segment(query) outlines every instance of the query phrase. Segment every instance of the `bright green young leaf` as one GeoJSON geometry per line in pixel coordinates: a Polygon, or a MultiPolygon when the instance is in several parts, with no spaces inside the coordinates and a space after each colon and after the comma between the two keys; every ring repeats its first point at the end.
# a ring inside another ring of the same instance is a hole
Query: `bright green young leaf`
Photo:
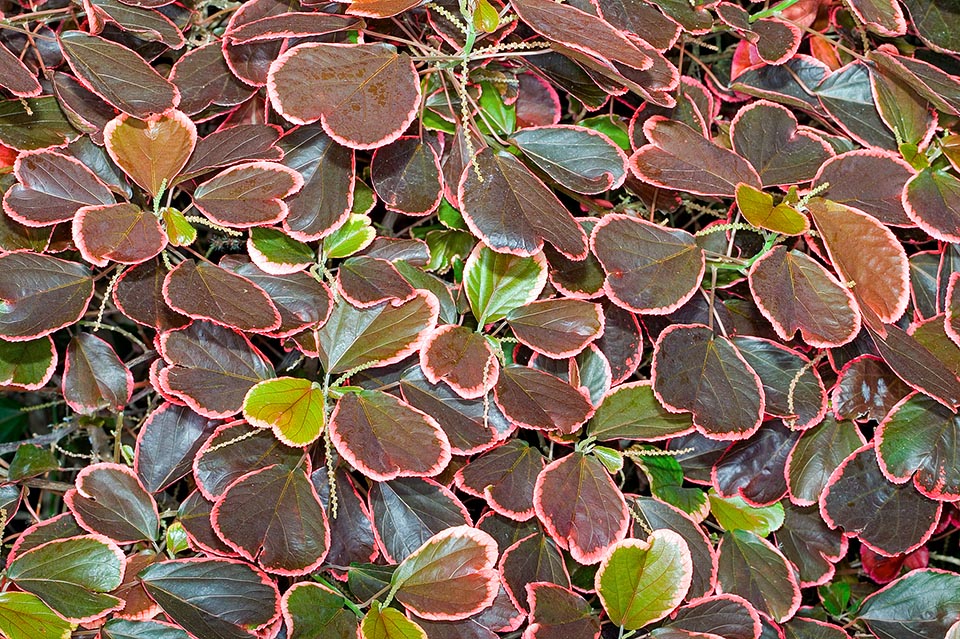
{"type": "Polygon", "coordinates": [[[473,313],[481,326],[504,318],[512,310],[535,300],[545,286],[547,275],[547,262],[542,252],[530,257],[523,257],[495,252],[481,244],[472,252],[465,265],[463,281],[465,291],[473,313]]]}
{"type": "Polygon", "coordinates": [[[779,502],[760,508],[751,506],[740,496],[724,498],[711,489],[708,496],[710,504],[710,509],[716,520],[724,530],[744,530],[752,532],[761,537],[765,537],[782,526],[784,519],[784,508],[779,502]]]}
{"type": "Polygon", "coordinates": [[[691,584],[693,568],[691,555],[687,544],[679,534],[667,529],[661,529],[653,532],[647,541],[636,539],[626,539],[616,544],[601,564],[595,578],[595,586],[603,606],[612,622],[628,630],[636,630],[665,617],[680,605],[691,584]]]}
{"type": "Polygon", "coordinates": [[[172,557],[179,553],[189,549],[188,537],[182,524],[178,520],[169,525],[166,531],[165,538],[165,544],[168,554],[172,557]]]}
{"type": "Polygon", "coordinates": [[[7,639],[69,639],[71,632],[75,625],[61,618],[35,595],[25,592],[0,592],[0,634],[7,639]]]}
{"type": "Polygon", "coordinates": [[[197,234],[196,230],[179,210],[171,207],[166,207],[160,211],[169,243],[174,246],[186,246],[191,244],[196,240],[197,234]]]}
{"type": "Polygon", "coordinates": [[[323,242],[324,255],[329,258],[345,258],[358,252],[369,245],[376,236],[376,231],[372,226],[372,220],[366,214],[351,214],[345,223],[325,238],[323,242]]]}
{"type": "Polygon", "coordinates": [[[705,516],[708,508],[706,496],[700,488],[695,487],[683,486],[684,479],[683,470],[677,460],[673,456],[650,455],[633,457],[638,466],[648,478],[652,494],[659,499],[682,510],[699,521],[705,516]]]}
{"type": "Polygon", "coordinates": [[[479,106],[484,117],[479,118],[478,122],[482,129],[491,124],[499,135],[509,135],[513,133],[516,127],[516,109],[515,104],[507,105],[496,85],[488,81],[481,81],[481,94],[479,100],[479,106]]]}
{"type": "Polygon", "coordinates": [[[419,625],[405,617],[402,612],[393,608],[381,608],[379,602],[374,601],[370,609],[360,624],[360,639],[427,639],[427,635],[419,625]]]}
{"type": "Polygon", "coordinates": [[[33,390],[44,386],[52,375],[57,363],[57,356],[51,337],[41,337],[36,339],[25,341],[11,342],[0,340],[0,385],[11,384],[29,390],[33,390]]]}
{"type": "Polygon", "coordinates": [[[737,204],[744,218],[752,225],[768,230],[790,236],[803,234],[810,229],[810,223],[808,218],[787,204],[773,205],[773,196],[744,183],[737,185],[736,194],[737,204]]]}
{"type": "Polygon", "coordinates": [[[261,382],[251,388],[245,396],[243,410],[244,416],[250,424],[262,428],[271,428],[278,439],[288,445],[298,447],[306,446],[316,440],[323,431],[324,421],[324,398],[321,386],[315,382],[298,378],[282,377],[261,382]]]}
{"type": "Polygon", "coordinates": [[[49,449],[30,444],[21,444],[17,450],[8,470],[8,480],[15,481],[35,476],[60,468],[55,455],[49,449]]]}
{"type": "Polygon", "coordinates": [[[500,25],[498,10],[490,4],[487,0],[478,0],[473,17],[474,25],[477,29],[486,33],[493,33],[500,25]]]}
{"type": "Polygon", "coordinates": [[[248,243],[248,249],[255,262],[268,266],[267,272],[285,273],[300,270],[313,262],[315,258],[313,250],[306,244],[291,237],[279,229],[268,227],[255,227],[250,230],[250,237],[248,243]]]}

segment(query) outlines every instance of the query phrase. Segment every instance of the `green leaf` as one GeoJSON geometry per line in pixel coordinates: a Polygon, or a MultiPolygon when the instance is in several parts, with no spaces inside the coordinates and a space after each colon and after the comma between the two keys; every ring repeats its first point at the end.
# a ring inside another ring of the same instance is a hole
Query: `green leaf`
{"type": "Polygon", "coordinates": [[[611,115],[602,115],[584,119],[578,122],[579,125],[602,133],[606,135],[624,151],[629,153],[633,152],[627,125],[619,116],[611,115]]]}
{"type": "Polygon", "coordinates": [[[753,226],[790,236],[803,234],[810,229],[810,223],[808,218],[790,206],[783,203],[773,206],[773,196],[744,183],[737,185],[736,194],[737,204],[744,218],[753,226]]]}
{"type": "Polygon", "coordinates": [[[671,413],[666,411],[655,397],[649,381],[623,383],[606,395],[590,422],[587,434],[601,441],[624,439],[643,441],[657,441],[687,433],[693,429],[692,418],[688,413],[671,413]]]}
{"type": "Polygon", "coordinates": [[[299,582],[285,592],[281,601],[281,605],[287,625],[289,639],[355,639],[357,635],[358,616],[344,607],[345,597],[323,585],[311,582],[299,582]]]}
{"type": "Polygon", "coordinates": [[[61,618],[35,595],[24,592],[0,592],[0,633],[7,639],[69,639],[71,632],[75,625],[61,618]]]}
{"type": "Polygon", "coordinates": [[[404,616],[399,610],[392,608],[381,608],[380,603],[374,600],[370,609],[361,622],[360,627],[360,639],[428,639],[425,631],[418,625],[404,616]]]}
{"type": "Polygon", "coordinates": [[[23,444],[17,450],[8,470],[8,480],[15,481],[43,474],[49,471],[57,470],[59,466],[56,456],[48,449],[29,444],[23,444]]]}
{"type": "Polygon", "coordinates": [[[179,210],[171,207],[166,207],[160,211],[169,243],[174,246],[186,246],[191,244],[196,240],[197,234],[196,230],[179,210]]]}
{"type": "Polygon", "coordinates": [[[482,130],[491,125],[496,129],[496,133],[503,135],[509,135],[513,133],[516,127],[516,112],[515,103],[510,105],[505,104],[504,99],[496,85],[489,81],[480,81],[481,93],[479,100],[479,104],[482,116],[476,121],[482,130]]]}
{"type": "Polygon", "coordinates": [[[27,390],[37,389],[45,385],[52,375],[57,363],[57,355],[50,337],[42,337],[33,340],[18,342],[9,342],[0,340],[0,385],[11,384],[27,390]]]}
{"type": "Polygon", "coordinates": [[[312,263],[315,258],[313,250],[306,244],[291,237],[279,229],[267,227],[255,227],[250,230],[249,251],[253,257],[257,254],[261,261],[280,267],[298,268],[312,263]]]}
{"type": "Polygon", "coordinates": [[[664,456],[653,455],[644,457],[635,458],[636,463],[646,475],[650,484],[651,493],[662,501],[672,505],[697,518],[704,516],[707,502],[706,497],[701,489],[694,487],[683,486],[684,477],[682,468],[676,459],[671,456],[664,456]]]}
{"type": "Polygon", "coordinates": [[[245,417],[250,424],[262,428],[271,428],[278,439],[285,444],[296,447],[309,445],[319,437],[324,428],[324,407],[325,399],[320,385],[305,379],[282,377],[261,382],[252,387],[247,393],[244,400],[243,411],[245,417]]]}
{"type": "Polygon", "coordinates": [[[547,261],[541,252],[529,258],[495,252],[481,244],[473,252],[467,260],[464,271],[464,288],[472,310],[479,324],[483,325],[505,318],[509,312],[536,299],[544,288],[547,276],[547,261]]]}
{"type": "Polygon", "coordinates": [[[724,530],[744,530],[752,532],[761,537],[765,537],[782,526],[784,519],[784,508],[779,502],[760,508],[751,506],[740,496],[724,498],[711,489],[708,495],[711,511],[717,521],[724,530]]]}
{"type": "Polygon", "coordinates": [[[178,520],[167,527],[165,538],[165,544],[167,552],[171,557],[179,553],[189,549],[188,537],[182,524],[178,520]]]}
{"type": "Polygon", "coordinates": [[[636,630],[665,617],[680,605],[691,584],[693,567],[689,549],[685,541],[678,533],[665,529],[652,532],[647,541],[636,539],[626,539],[616,544],[610,553],[601,564],[595,578],[595,586],[603,606],[612,622],[628,630],[636,630]]]}
{"type": "Polygon", "coordinates": [[[101,631],[101,639],[190,639],[189,635],[181,628],[168,624],[150,620],[146,621],[139,621],[120,619],[113,619],[105,624],[101,631]]]}
{"type": "Polygon", "coordinates": [[[879,637],[917,637],[928,638],[941,637],[960,616],[960,574],[927,569],[912,572],[898,579],[865,599],[859,609],[856,618],[865,622],[872,633],[879,637]]]}
{"type": "Polygon", "coordinates": [[[323,250],[326,258],[345,258],[358,252],[369,245],[376,236],[376,231],[372,226],[372,220],[365,214],[351,214],[345,223],[325,238],[323,242],[323,250]]]}
{"type": "Polygon", "coordinates": [[[425,237],[430,253],[430,262],[425,269],[442,274],[449,270],[456,260],[462,260],[468,256],[476,243],[474,236],[468,232],[456,230],[436,230],[428,233],[425,237]]]}

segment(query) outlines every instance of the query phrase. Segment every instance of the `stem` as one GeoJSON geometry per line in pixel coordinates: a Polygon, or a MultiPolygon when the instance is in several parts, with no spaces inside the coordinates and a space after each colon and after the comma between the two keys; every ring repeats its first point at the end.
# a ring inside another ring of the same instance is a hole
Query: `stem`
{"type": "Polygon", "coordinates": [[[760,19],[773,16],[783,11],[800,1],[798,0],[783,0],[783,1],[767,9],[750,16],[749,21],[752,23],[760,19]]]}

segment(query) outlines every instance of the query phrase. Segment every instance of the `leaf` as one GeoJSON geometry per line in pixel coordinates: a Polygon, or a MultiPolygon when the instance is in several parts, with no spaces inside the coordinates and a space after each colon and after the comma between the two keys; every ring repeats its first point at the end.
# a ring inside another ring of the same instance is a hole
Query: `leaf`
{"type": "Polygon", "coordinates": [[[799,329],[803,341],[813,346],[824,348],[841,346],[853,340],[860,331],[861,320],[853,293],[822,266],[807,255],[795,250],[791,251],[778,245],[755,261],[748,274],[751,292],[759,310],[771,323],[778,336],[784,340],[792,340],[799,329]]]}
{"type": "Polygon", "coordinates": [[[249,473],[230,484],[214,505],[211,514],[211,524],[218,536],[245,559],[256,562],[265,570],[273,574],[296,576],[307,574],[317,569],[326,557],[330,542],[329,526],[320,498],[309,479],[302,469],[275,464],[249,473]]]}
{"type": "Polygon", "coordinates": [[[232,44],[245,44],[265,40],[271,40],[295,37],[319,36],[356,28],[362,28],[364,22],[357,19],[330,13],[299,12],[291,11],[278,15],[273,15],[237,25],[233,28],[227,30],[224,36],[229,38],[232,44]]]}
{"type": "Polygon", "coordinates": [[[948,242],[960,242],[960,210],[955,205],[956,199],[960,194],[960,181],[952,173],[927,167],[909,179],[903,192],[903,204],[908,216],[922,229],[932,237],[948,242]]]}
{"type": "Polygon", "coordinates": [[[875,445],[880,468],[889,480],[902,484],[912,477],[915,486],[923,494],[932,499],[950,501],[960,500],[960,461],[955,456],[958,449],[956,442],[960,434],[960,422],[955,414],[939,403],[920,394],[915,393],[900,401],[882,421],[876,434],[875,445]]]}
{"type": "Polygon", "coordinates": [[[0,631],[9,639],[70,639],[73,624],[57,615],[54,611],[35,595],[24,592],[0,592],[0,631]]]}
{"type": "Polygon", "coordinates": [[[646,138],[650,143],[637,150],[630,159],[630,169],[642,181],[661,187],[683,191],[694,194],[734,197],[737,184],[744,183],[759,189],[762,185],[756,170],[743,158],[731,151],[714,145],[699,132],[680,122],[659,116],[653,116],[646,121],[643,128],[646,138]]]}
{"type": "Polygon", "coordinates": [[[282,131],[276,125],[260,124],[239,124],[211,133],[196,142],[196,146],[186,165],[178,174],[176,179],[178,183],[190,178],[198,177],[214,169],[226,167],[244,162],[257,161],[276,161],[284,158],[283,150],[277,144],[282,131]]]}
{"type": "Polygon", "coordinates": [[[439,158],[433,147],[418,137],[409,136],[400,138],[390,144],[376,148],[370,162],[370,177],[372,187],[387,209],[409,215],[427,215],[435,210],[441,201],[443,185],[439,158]]]}
{"type": "Polygon", "coordinates": [[[116,618],[109,621],[102,627],[101,634],[102,639],[189,639],[189,635],[182,629],[175,626],[157,621],[136,621],[116,618]]]}
{"type": "Polygon", "coordinates": [[[161,266],[159,260],[155,259],[125,270],[116,283],[113,294],[113,301],[124,315],[137,323],[164,331],[182,327],[189,323],[189,319],[172,310],[165,302],[162,292],[166,269],[161,266]]]}
{"type": "Polygon", "coordinates": [[[892,0],[856,0],[850,4],[852,11],[859,21],[863,23],[869,30],[884,36],[901,36],[906,33],[907,25],[900,4],[892,0]]]}
{"type": "Polygon", "coordinates": [[[594,228],[591,238],[591,248],[605,271],[604,291],[614,303],[632,312],[654,314],[667,314],[679,308],[695,294],[705,270],[705,260],[703,252],[696,244],[692,235],[680,229],[668,229],[637,218],[619,214],[611,214],[605,216],[594,228]]]}
{"type": "Polygon", "coordinates": [[[869,355],[864,355],[851,360],[841,369],[839,378],[833,390],[832,400],[835,414],[839,419],[852,419],[856,421],[867,419],[881,420],[887,415],[894,405],[910,393],[911,389],[895,375],[891,369],[879,358],[869,355]]]}
{"type": "Polygon", "coordinates": [[[185,406],[164,403],[150,413],[138,432],[133,468],[144,488],[151,493],[159,492],[190,472],[194,457],[206,437],[212,433],[214,424],[185,406]]]}
{"type": "Polygon", "coordinates": [[[168,239],[157,217],[128,202],[103,206],[84,206],[77,211],[72,224],[74,241],[84,259],[97,266],[106,266],[112,261],[122,264],[139,264],[154,258],[166,247],[168,239]]]}
{"type": "Polygon", "coordinates": [[[383,366],[398,362],[419,349],[425,336],[435,327],[439,311],[439,303],[434,295],[424,290],[417,290],[417,295],[412,299],[397,306],[385,302],[366,309],[359,309],[343,301],[335,303],[329,319],[317,333],[318,355],[325,371],[332,374],[343,373],[358,366],[372,364],[383,366]]]}
{"type": "Polygon", "coordinates": [[[912,24],[917,31],[920,37],[932,47],[955,53],[960,52],[960,41],[953,29],[956,24],[957,12],[948,6],[942,6],[930,0],[905,0],[905,5],[912,20],[912,24]]]}
{"type": "Polygon", "coordinates": [[[307,124],[319,120],[327,134],[339,143],[354,149],[370,149],[386,145],[400,137],[416,116],[421,98],[418,76],[412,61],[407,54],[398,54],[394,48],[384,44],[343,44],[307,43],[292,47],[271,64],[267,80],[267,91],[274,108],[286,119],[295,124],[307,124]]]}
{"type": "Polygon", "coordinates": [[[122,607],[123,601],[106,593],[118,587],[122,581],[124,568],[123,554],[119,547],[107,538],[96,535],[89,535],[47,542],[16,556],[7,567],[6,577],[20,589],[34,594],[66,620],[75,623],[90,622],[122,607]]]}
{"type": "Polygon", "coordinates": [[[73,513],[79,525],[86,530],[107,537],[119,544],[128,544],[140,541],[155,541],[159,534],[159,517],[155,500],[143,487],[133,470],[123,465],[110,463],[100,463],[84,467],[77,476],[75,488],[67,491],[63,500],[73,513]]]}
{"type": "Polygon", "coordinates": [[[357,393],[348,393],[339,400],[330,418],[330,438],[339,453],[356,469],[376,481],[386,481],[400,477],[429,477],[439,474],[450,461],[450,446],[445,434],[433,418],[386,393],[378,391],[364,391],[357,393]]]}
{"type": "Polygon", "coordinates": [[[152,196],[157,197],[164,188],[171,187],[174,179],[184,167],[194,150],[197,138],[196,127],[191,119],[181,111],[173,110],[160,116],[145,121],[122,114],[108,123],[103,132],[105,147],[113,161],[132,179],[152,196]]]}
{"type": "Polygon", "coordinates": [[[719,547],[718,591],[732,593],[743,597],[759,610],[768,614],[780,623],[793,617],[799,607],[801,599],[800,589],[792,567],[783,555],[768,541],[750,532],[739,530],[725,532],[719,547]]]}
{"type": "Polygon", "coordinates": [[[601,441],[624,439],[636,441],[658,441],[693,431],[692,421],[689,415],[672,413],[665,410],[656,398],[649,380],[621,384],[606,394],[588,426],[587,434],[601,441]]]}
{"type": "Polygon", "coordinates": [[[833,578],[835,571],[834,562],[846,555],[848,543],[840,531],[832,531],[822,519],[817,509],[813,507],[801,508],[788,503],[784,508],[785,514],[784,524],[776,534],[777,544],[783,553],[797,568],[801,588],[828,583],[833,578]]]}
{"type": "Polygon", "coordinates": [[[642,472],[649,484],[651,494],[662,501],[678,508],[698,521],[704,519],[708,512],[707,497],[703,491],[695,487],[684,487],[684,468],[671,456],[658,455],[651,447],[644,446],[634,450],[639,454],[633,457],[637,466],[642,472]],[[651,450],[653,454],[643,455],[651,450]]]}
{"type": "Polygon", "coordinates": [[[675,325],[663,331],[657,341],[653,358],[652,384],[654,393],[669,412],[692,412],[694,425],[707,436],[716,439],[744,439],[752,435],[760,426],[765,406],[761,380],[729,339],[717,336],[704,325],[675,325]]]}
{"type": "Polygon", "coordinates": [[[280,614],[279,593],[275,584],[262,572],[242,562],[224,559],[207,559],[197,558],[159,562],[141,571],[139,576],[146,590],[170,618],[192,634],[212,639],[248,639],[253,636],[247,629],[257,630],[273,622],[280,614]]]}
{"type": "Polygon", "coordinates": [[[586,348],[588,344],[602,335],[604,320],[601,305],[574,299],[536,300],[510,311],[506,319],[516,338],[523,344],[537,352],[556,359],[575,356],[586,348]]]}
{"type": "Polygon", "coordinates": [[[664,627],[672,629],[681,629],[686,631],[710,634],[719,633],[730,639],[759,639],[761,635],[761,619],[754,607],[742,597],[731,594],[718,594],[697,600],[679,608],[673,618],[664,627]]]}
{"type": "Polygon", "coordinates": [[[253,94],[255,88],[246,85],[231,72],[224,58],[223,48],[221,42],[212,42],[186,52],[173,66],[169,78],[177,87],[181,95],[179,109],[190,115],[196,115],[212,104],[223,106],[235,106],[243,102],[253,94]]]}
{"type": "MultiPolygon", "coordinates": [[[[549,583],[570,589],[571,581],[561,552],[551,537],[539,532],[529,534],[513,543],[503,550],[499,566],[500,578],[506,593],[512,603],[517,609],[526,613],[530,612],[528,597],[524,597],[527,586],[537,583],[549,583]]],[[[539,530],[539,524],[532,523],[539,530]]]]}
{"type": "Polygon", "coordinates": [[[204,321],[196,321],[187,327],[163,333],[160,339],[162,356],[171,365],[160,372],[158,381],[161,389],[175,396],[203,416],[213,418],[229,417],[241,411],[244,397],[250,388],[260,381],[274,377],[273,367],[243,334],[204,321]]]}
{"type": "Polygon", "coordinates": [[[745,219],[754,226],[790,236],[800,235],[809,231],[810,224],[808,219],[789,204],[783,203],[773,206],[773,196],[756,189],[745,184],[739,184],[736,189],[736,199],[738,208],[745,219]]]}
{"type": "Polygon", "coordinates": [[[589,603],[571,589],[549,583],[537,582],[526,585],[526,592],[531,622],[525,633],[530,639],[577,639],[584,638],[597,639],[600,635],[600,622],[589,603]]]}
{"type": "Polygon", "coordinates": [[[426,340],[420,351],[420,366],[425,378],[432,384],[437,384],[443,381],[459,396],[465,399],[474,399],[485,396],[494,386],[499,378],[499,363],[486,337],[482,334],[458,325],[443,325],[434,330],[426,340]]]}
{"type": "Polygon", "coordinates": [[[45,386],[52,376],[58,362],[58,357],[52,338],[48,337],[20,342],[9,342],[0,340],[0,385],[14,386],[26,390],[35,390],[45,386]]]}
{"type": "Polygon", "coordinates": [[[324,585],[314,582],[304,581],[293,585],[282,596],[281,607],[289,639],[308,639],[312,637],[330,637],[334,639],[355,639],[359,620],[354,613],[344,607],[344,597],[324,585]]]}
{"type": "Polygon", "coordinates": [[[342,297],[357,308],[367,308],[388,301],[395,305],[411,300],[416,296],[415,290],[388,260],[363,256],[351,257],[341,264],[338,270],[337,287],[342,297]]]}
{"type": "Polygon", "coordinates": [[[41,475],[51,471],[59,470],[60,466],[55,455],[49,449],[31,444],[20,444],[16,451],[14,456],[9,465],[8,476],[9,481],[16,482],[23,479],[41,475]]]}
{"type": "Polygon", "coordinates": [[[386,607],[382,608],[380,602],[374,601],[370,609],[364,617],[360,624],[357,635],[358,639],[427,639],[427,635],[421,627],[407,618],[398,609],[386,607]]]}
{"type": "Polygon", "coordinates": [[[304,183],[303,178],[294,170],[275,162],[250,162],[233,166],[199,185],[193,193],[194,204],[209,218],[218,224],[233,228],[245,228],[276,223],[288,215],[287,205],[282,200],[300,190],[304,183]]]}
{"type": "Polygon", "coordinates": [[[629,539],[618,542],[605,557],[596,573],[595,586],[604,609],[613,623],[628,630],[636,630],[665,617],[681,604],[690,586],[692,573],[692,559],[686,543],[680,535],[670,530],[662,529],[653,532],[647,540],[629,539]]]}
{"type": "Polygon", "coordinates": [[[308,245],[295,239],[287,233],[278,229],[267,227],[252,227],[247,242],[247,252],[258,268],[272,275],[286,275],[302,271],[309,267],[315,260],[314,252],[308,245]]]}
{"type": "Polygon", "coordinates": [[[161,114],[178,105],[180,97],[177,87],[154,70],[140,55],[120,44],[79,31],[64,31],[58,37],[65,58],[81,83],[117,109],[136,118],[144,119],[161,114]]]}
{"type": "Polygon", "coordinates": [[[834,202],[855,208],[874,217],[882,223],[903,226],[912,224],[903,206],[902,195],[905,184],[915,174],[915,170],[897,155],[877,149],[859,149],[838,155],[829,159],[822,165],[813,182],[816,186],[830,185],[823,193],[834,202]]]}
{"type": "Polygon", "coordinates": [[[548,464],[538,477],[534,491],[534,506],[538,517],[557,544],[568,551],[576,561],[585,565],[596,564],[605,556],[612,546],[625,537],[628,525],[628,515],[624,497],[603,466],[595,457],[574,452],[548,464]]]}
{"type": "Polygon", "coordinates": [[[924,569],[911,572],[865,598],[856,614],[856,619],[864,621],[874,635],[883,639],[893,639],[908,633],[923,639],[933,639],[943,636],[960,615],[960,609],[955,594],[960,585],[960,577],[955,573],[932,569],[924,569]]]}
{"type": "Polygon", "coordinates": [[[304,447],[316,440],[324,429],[325,414],[324,409],[325,397],[319,384],[305,379],[285,377],[262,381],[251,387],[244,398],[243,409],[244,416],[251,425],[261,428],[271,428],[278,439],[289,446],[304,447]]]}
{"type": "Polygon", "coordinates": [[[493,251],[520,256],[533,256],[538,253],[546,241],[562,254],[574,260],[583,259],[587,253],[586,237],[582,229],[566,208],[549,188],[516,157],[506,152],[495,152],[489,147],[478,152],[474,158],[470,170],[465,170],[459,184],[457,197],[461,206],[461,212],[471,232],[493,251]]]}
{"type": "Polygon", "coordinates": [[[915,338],[894,325],[886,325],[886,336],[882,336],[871,330],[871,337],[883,359],[902,380],[912,387],[933,397],[951,409],[960,403],[960,383],[957,376],[939,356],[943,351],[935,349],[933,352],[915,338]]]}
{"type": "Polygon", "coordinates": [[[108,343],[91,333],[81,333],[72,338],[67,348],[62,386],[64,400],[74,411],[84,414],[91,414],[103,408],[121,412],[130,399],[134,386],[133,376],[108,343]]]}
{"type": "Polygon", "coordinates": [[[788,456],[786,467],[786,473],[791,502],[803,506],[816,504],[831,475],[846,457],[866,443],[853,423],[836,421],[832,416],[828,415],[824,422],[803,434],[788,456]]]}
{"type": "Polygon", "coordinates": [[[477,246],[466,260],[463,277],[464,289],[472,311],[481,326],[503,319],[513,310],[537,299],[545,286],[547,275],[547,263],[542,253],[533,254],[532,258],[498,253],[481,243],[477,246]]]}
{"type": "Polygon", "coordinates": [[[895,138],[880,118],[874,100],[870,84],[868,67],[865,63],[853,62],[827,75],[816,87],[814,93],[827,113],[853,138],[865,146],[887,149],[897,149],[895,138]]]}
{"type": "Polygon", "coordinates": [[[323,247],[325,255],[330,258],[343,258],[348,257],[368,247],[376,237],[376,232],[372,225],[371,219],[365,214],[350,214],[344,223],[331,232],[324,240],[323,247]]]}
{"type": "Polygon", "coordinates": [[[248,279],[206,261],[197,263],[192,260],[184,260],[166,275],[163,287],[164,298],[174,310],[195,319],[204,319],[223,326],[243,331],[270,331],[280,327],[281,317],[274,304],[263,290],[248,279]]]}
{"type": "Polygon", "coordinates": [[[708,496],[711,513],[724,530],[741,530],[753,533],[760,537],[766,537],[781,527],[784,519],[784,508],[779,502],[763,507],[755,507],[750,505],[740,496],[723,497],[711,489],[708,496]]]}
{"type": "Polygon", "coordinates": [[[609,190],[619,188],[627,174],[627,159],[622,150],[604,134],[582,126],[556,125],[526,128],[515,132],[511,139],[527,158],[563,187],[582,194],[599,194],[609,190]]]}
{"type": "Polygon", "coordinates": [[[484,499],[493,510],[509,518],[524,521],[532,518],[535,514],[533,499],[534,483],[545,465],[543,455],[535,448],[518,439],[510,439],[503,444],[486,452],[470,461],[456,472],[455,479],[458,488],[465,493],[484,499]]]}
{"type": "Polygon", "coordinates": [[[548,373],[524,366],[510,365],[502,369],[493,393],[497,405],[507,418],[521,427],[549,431],[556,430],[563,434],[571,434],[580,428],[595,411],[585,392],[548,373]]]}
{"type": "Polygon", "coordinates": [[[895,485],[886,480],[877,463],[877,455],[872,443],[852,452],[833,473],[819,499],[821,517],[832,529],[842,527],[846,536],[856,537],[867,547],[881,555],[888,556],[909,552],[919,547],[929,539],[940,516],[941,504],[925,497],[910,485],[895,485]]]}

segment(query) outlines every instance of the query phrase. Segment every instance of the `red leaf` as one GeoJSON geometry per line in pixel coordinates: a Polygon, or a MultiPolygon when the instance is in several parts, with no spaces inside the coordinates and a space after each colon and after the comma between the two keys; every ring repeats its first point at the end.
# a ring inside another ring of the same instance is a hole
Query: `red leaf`
{"type": "Polygon", "coordinates": [[[62,384],[62,391],[65,400],[74,411],[84,414],[93,413],[102,408],[108,408],[117,411],[123,410],[132,395],[134,384],[132,373],[123,363],[109,344],[91,333],[80,333],[72,339],[67,349],[62,384]]]}
{"type": "Polygon", "coordinates": [[[533,499],[534,484],[544,465],[543,455],[535,448],[518,439],[512,439],[474,459],[458,470],[454,478],[458,487],[463,491],[478,498],[485,499],[492,509],[508,518],[524,521],[532,518],[535,514],[533,499]]]}
{"type": "Polygon", "coordinates": [[[304,183],[302,176],[296,171],[283,165],[271,162],[251,162],[230,167],[197,187],[193,195],[195,206],[213,221],[226,227],[241,228],[272,224],[280,221],[287,216],[288,208],[282,199],[299,191],[304,183]]]}
{"type": "Polygon", "coordinates": [[[572,590],[554,584],[538,582],[526,585],[527,602],[529,602],[531,623],[524,632],[523,639],[599,639],[601,630],[600,621],[588,602],[572,590]]]}
{"type": "Polygon", "coordinates": [[[0,256],[0,272],[4,273],[0,281],[0,338],[10,341],[26,341],[52,333],[79,320],[83,315],[93,295],[93,281],[87,268],[81,264],[44,255],[29,253],[12,253],[0,256]]]}
{"type": "Polygon", "coordinates": [[[97,266],[107,266],[111,261],[123,264],[138,264],[148,261],[160,253],[167,246],[167,237],[157,217],[128,202],[104,206],[87,206],[78,210],[72,224],[74,240],[83,258],[97,266]]]}
{"type": "Polygon", "coordinates": [[[357,256],[349,259],[342,263],[338,269],[337,286],[339,292],[348,302],[359,308],[368,308],[387,301],[396,306],[413,299],[416,295],[416,291],[388,260],[363,256],[357,256]]]}
{"type": "Polygon", "coordinates": [[[508,418],[522,427],[548,431],[556,430],[563,434],[573,434],[595,411],[585,392],[548,373],[524,366],[512,365],[502,369],[494,390],[496,403],[508,418]]]}
{"type": "Polygon", "coordinates": [[[443,183],[439,158],[433,147],[419,137],[402,137],[389,144],[376,149],[370,161],[370,173],[371,185],[384,205],[389,210],[409,215],[428,215],[436,209],[442,198],[443,183]]]}
{"type": "Polygon", "coordinates": [[[129,177],[155,197],[165,188],[171,187],[174,179],[186,164],[195,148],[197,137],[196,126],[190,118],[182,112],[174,110],[166,114],[142,121],[123,114],[107,123],[103,133],[106,150],[114,161],[129,177]]]}
{"type": "Polygon", "coordinates": [[[433,384],[444,382],[462,398],[471,399],[482,397],[494,387],[499,378],[500,366],[490,345],[482,334],[457,325],[444,325],[435,329],[425,341],[420,351],[420,364],[426,378],[433,384]]]}
{"type": "Polygon", "coordinates": [[[159,533],[159,516],[154,498],[146,491],[134,472],[129,467],[112,463],[100,463],[83,468],[76,478],[76,488],[69,490],[64,496],[64,501],[73,513],[81,527],[93,533],[105,535],[119,544],[129,544],[141,541],[154,541],[159,533]]]}
{"type": "Polygon", "coordinates": [[[605,323],[601,305],[574,299],[537,300],[509,312],[506,319],[516,338],[531,349],[554,359],[573,357],[582,351],[590,343],[602,336],[605,323]]]}
{"type": "Polygon", "coordinates": [[[0,81],[0,85],[19,98],[38,96],[42,90],[34,72],[30,71],[19,58],[9,51],[6,46],[0,45],[0,81]]]}

